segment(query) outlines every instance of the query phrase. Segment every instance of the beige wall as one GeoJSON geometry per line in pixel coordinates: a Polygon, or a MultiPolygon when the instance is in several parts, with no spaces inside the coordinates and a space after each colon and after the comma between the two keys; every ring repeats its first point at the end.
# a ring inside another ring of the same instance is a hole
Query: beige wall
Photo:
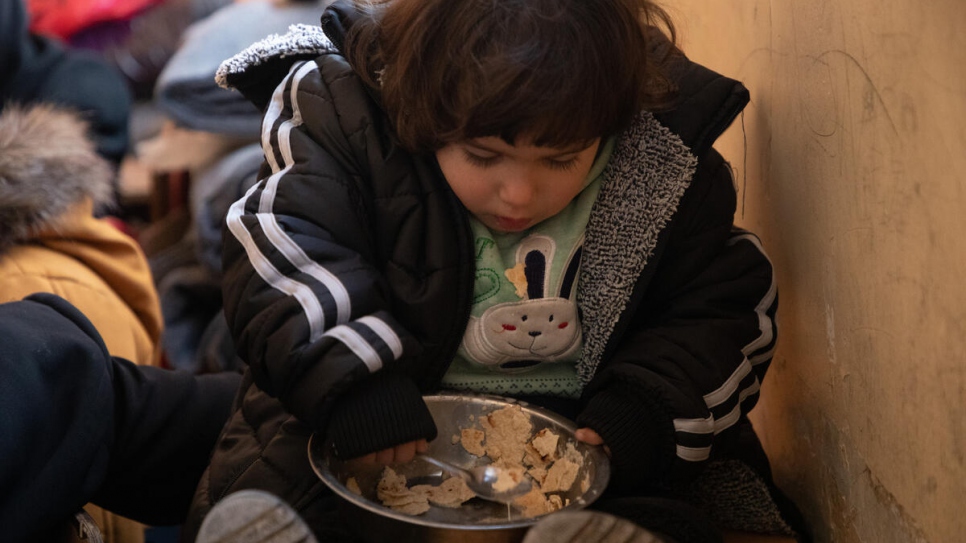
{"type": "Polygon", "coordinates": [[[966,0],[683,0],[667,4],[678,23],[683,47],[692,58],[745,82],[752,94],[751,105],[718,145],[735,167],[740,190],[739,222],[761,234],[779,273],[781,336],[777,356],[763,387],[763,400],[754,414],[781,483],[802,506],[820,541],[877,543],[906,542],[957,543],[966,541],[966,208],[966,0]]]}

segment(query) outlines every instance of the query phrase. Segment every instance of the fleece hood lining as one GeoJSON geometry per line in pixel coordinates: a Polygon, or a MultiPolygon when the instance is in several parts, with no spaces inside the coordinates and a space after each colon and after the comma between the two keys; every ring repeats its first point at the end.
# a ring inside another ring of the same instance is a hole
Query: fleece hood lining
{"type": "Polygon", "coordinates": [[[638,278],[652,256],[660,234],[670,222],[696,170],[697,159],[679,137],[662,125],[650,113],[644,112],[619,139],[611,159],[603,173],[602,187],[591,213],[587,228],[582,267],[577,292],[578,305],[581,309],[584,340],[583,352],[577,368],[579,381],[585,386],[596,372],[607,344],[630,299],[638,278]]]}
{"type": "Polygon", "coordinates": [[[229,89],[234,87],[229,81],[229,76],[241,74],[250,68],[259,66],[277,58],[283,58],[289,56],[331,53],[337,52],[337,48],[325,34],[322,28],[316,25],[296,24],[290,26],[287,34],[273,34],[251,45],[239,53],[221,63],[215,75],[215,81],[221,87],[229,89]]]}

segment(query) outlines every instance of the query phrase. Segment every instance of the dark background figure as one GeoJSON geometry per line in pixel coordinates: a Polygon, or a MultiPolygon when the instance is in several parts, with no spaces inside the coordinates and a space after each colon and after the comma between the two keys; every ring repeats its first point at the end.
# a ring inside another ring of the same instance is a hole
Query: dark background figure
{"type": "Polygon", "coordinates": [[[28,15],[22,0],[6,0],[0,3],[0,109],[12,102],[24,104],[38,102],[54,103],[76,110],[90,123],[98,152],[117,166],[129,149],[129,121],[132,99],[128,85],[116,70],[95,53],[68,48],[55,39],[31,33],[28,27],[28,15]]]}

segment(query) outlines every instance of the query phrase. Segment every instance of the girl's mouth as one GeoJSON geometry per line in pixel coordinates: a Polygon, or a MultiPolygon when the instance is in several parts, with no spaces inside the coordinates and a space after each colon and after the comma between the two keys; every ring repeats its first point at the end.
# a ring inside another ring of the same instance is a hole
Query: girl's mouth
{"type": "Polygon", "coordinates": [[[497,225],[499,229],[508,232],[515,232],[524,230],[530,223],[530,219],[516,219],[498,216],[496,219],[497,225]]]}

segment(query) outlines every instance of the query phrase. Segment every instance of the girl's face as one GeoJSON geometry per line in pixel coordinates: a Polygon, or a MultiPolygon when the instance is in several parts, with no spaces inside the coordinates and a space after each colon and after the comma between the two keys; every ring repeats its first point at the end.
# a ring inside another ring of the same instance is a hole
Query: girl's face
{"type": "Polygon", "coordinates": [[[593,164],[599,144],[599,138],[586,147],[558,148],[533,146],[529,140],[518,141],[516,145],[512,145],[497,137],[483,137],[452,143],[436,151],[436,157],[447,182],[464,205],[475,217],[492,230],[503,232],[519,232],[559,213],[583,190],[587,176],[593,164]]]}

